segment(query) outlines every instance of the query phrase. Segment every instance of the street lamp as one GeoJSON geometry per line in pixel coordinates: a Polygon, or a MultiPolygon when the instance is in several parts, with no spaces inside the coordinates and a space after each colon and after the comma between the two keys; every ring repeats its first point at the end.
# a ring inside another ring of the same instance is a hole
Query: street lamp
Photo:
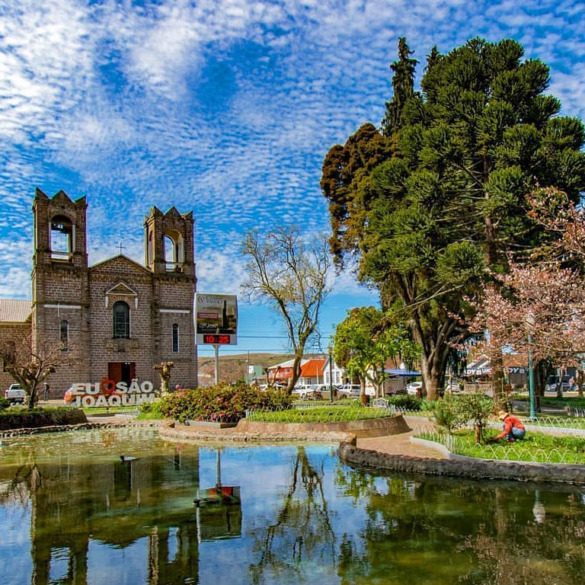
{"type": "Polygon", "coordinates": [[[535,401],[535,388],[534,379],[533,356],[532,348],[533,344],[533,339],[532,334],[535,323],[535,317],[533,313],[528,313],[525,318],[528,334],[528,363],[529,389],[530,411],[529,419],[532,421],[536,420],[535,401]]]}
{"type": "Polygon", "coordinates": [[[333,400],[333,395],[332,374],[332,353],[330,345],[328,348],[329,360],[329,365],[328,363],[329,369],[329,381],[330,401],[332,404],[333,400]]]}

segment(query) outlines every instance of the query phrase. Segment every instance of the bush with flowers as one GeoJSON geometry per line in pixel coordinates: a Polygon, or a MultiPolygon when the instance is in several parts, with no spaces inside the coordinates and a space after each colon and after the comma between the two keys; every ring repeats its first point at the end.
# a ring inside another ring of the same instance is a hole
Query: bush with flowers
{"type": "Polygon", "coordinates": [[[220,384],[212,387],[176,391],[162,398],[160,402],[160,411],[165,418],[169,418],[183,423],[188,420],[219,422],[236,422],[245,417],[246,410],[268,410],[272,411],[292,408],[292,397],[284,391],[278,390],[263,392],[244,383],[233,385],[220,384]]]}

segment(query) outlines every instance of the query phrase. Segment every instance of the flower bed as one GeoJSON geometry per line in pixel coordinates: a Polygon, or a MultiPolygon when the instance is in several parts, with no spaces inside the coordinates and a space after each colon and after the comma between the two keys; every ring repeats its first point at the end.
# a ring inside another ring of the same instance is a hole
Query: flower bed
{"type": "Polygon", "coordinates": [[[164,417],[184,423],[188,421],[202,421],[220,423],[236,423],[245,416],[248,410],[281,410],[292,409],[292,397],[285,392],[281,391],[264,392],[241,383],[234,386],[220,385],[209,388],[200,388],[193,390],[180,390],[162,398],[159,404],[160,411],[164,417]]]}

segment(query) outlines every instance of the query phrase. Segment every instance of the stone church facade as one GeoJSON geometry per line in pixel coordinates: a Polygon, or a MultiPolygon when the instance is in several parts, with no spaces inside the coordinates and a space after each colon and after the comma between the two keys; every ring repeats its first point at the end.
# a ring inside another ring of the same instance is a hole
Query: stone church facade
{"type": "MultiPolygon", "coordinates": [[[[14,322],[2,317],[2,301],[0,301],[0,338],[15,328],[30,334],[33,346],[54,343],[70,354],[70,366],[59,369],[48,378],[55,397],[61,396],[72,383],[99,382],[106,376],[115,382],[152,381],[157,388],[161,380],[153,366],[162,362],[173,362],[171,385],[192,388],[197,387],[197,353],[194,328],[194,298],[196,287],[192,213],[181,214],[173,207],[164,214],[154,206],[144,221],[145,239],[145,266],[121,254],[92,266],[88,266],[86,220],[87,203],[85,197],[73,201],[63,190],[51,198],[37,188],[33,204],[34,244],[30,313],[24,322],[14,322]]],[[[21,320],[25,301],[4,301],[4,306],[14,307],[14,303],[20,303],[21,320]]],[[[5,388],[12,381],[3,371],[0,375],[5,388]]]]}

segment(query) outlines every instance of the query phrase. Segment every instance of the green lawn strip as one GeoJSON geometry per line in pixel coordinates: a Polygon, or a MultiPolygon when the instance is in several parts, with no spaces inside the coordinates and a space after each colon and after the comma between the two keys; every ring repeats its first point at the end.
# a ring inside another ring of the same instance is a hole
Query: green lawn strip
{"type": "MultiPolygon", "coordinates": [[[[540,397],[541,406],[546,407],[562,409],[566,407],[577,409],[585,409],[585,397],[571,396],[564,396],[560,398],[553,396],[540,397]]],[[[523,403],[527,411],[529,407],[529,397],[525,394],[514,394],[510,396],[510,400],[523,403]]]]}
{"type": "MultiPolygon", "coordinates": [[[[475,458],[543,463],[585,464],[585,438],[570,436],[556,436],[544,433],[530,432],[524,440],[510,444],[504,441],[493,444],[479,444],[475,443],[474,431],[470,429],[464,429],[449,435],[445,433],[432,433],[424,432],[419,434],[418,438],[434,441],[446,446],[452,453],[475,458]]],[[[487,433],[486,438],[494,437],[496,433],[491,431],[487,433]]]]}
{"type": "Polygon", "coordinates": [[[87,416],[106,416],[118,414],[125,414],[130,416],[134,416],[138,413],[138,409],[135,407],[92,407],[90,408],[81,408],[87,416]]]}
{"type": "Polygon", "coordinates": [[[261,411],[248,413],[247,420],[253,422],[296,423],[339,422],[381,418],[391,416],[391,412],[385,409],[368,408],[350,405],[349,406],[335,405],[316,405],[309,408],[284,410],[282,411],[261,411]]]}
{"type": "Polygon", "coordinates": [[[21,414],[49,413],[56,412],[63,409],[58,407],[36,407],[31,410],[28,409],[28,406],[12,406],[12,407],[5,409],[0,410],[0,416],[13,416],[21,414]]]}

